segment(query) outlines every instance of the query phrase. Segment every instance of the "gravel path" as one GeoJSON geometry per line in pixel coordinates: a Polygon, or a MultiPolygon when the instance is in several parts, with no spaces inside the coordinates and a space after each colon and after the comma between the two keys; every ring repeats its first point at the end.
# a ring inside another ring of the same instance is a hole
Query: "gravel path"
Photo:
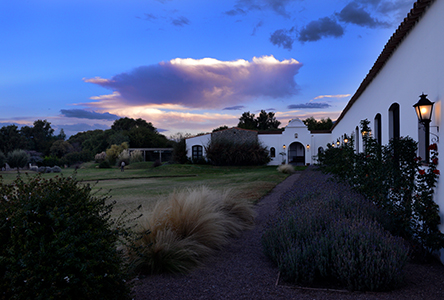
{"type": "Polygon", "coordinates": [[[221,251],[216,252],[214,256],[206,260],[204,266],[184,275],[163,275],[149,276],[137,281],[134,294],[136,300],[151,299],[246,299],[383,299],[389,300],[402,299],[444,299],[444,266],[439,264],[419,265],[409,264],[406,269],[406,285],[395,291],[383,293],[370,293],[324,290],[320,289],[305,289],[287,286],[280,282],[276,284],[278,280],[278,269],[263,255],[260,241],[263,229],[269,219],[276,210],[280,197],[290,190],[293,194],[299,185],[311,184],[315,181],[323,181],[326,189],[331,182],[325,185],[328,177],[311,168],[290,176],[284,181],[276,186],[269,194],[260,200],[257,206],[258,215],[256,219],[256,225],[254,229],[243,233],[241,237],[234,239],[221,251]]]}

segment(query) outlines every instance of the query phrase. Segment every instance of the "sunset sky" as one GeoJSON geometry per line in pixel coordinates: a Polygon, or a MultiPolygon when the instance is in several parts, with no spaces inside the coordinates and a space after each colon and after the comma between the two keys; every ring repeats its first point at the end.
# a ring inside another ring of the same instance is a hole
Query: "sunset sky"
{"type": "Polygon", "coordinates": [[[285,126],[291,118],[337,118],[370,69],[390,37],[413,6],[413,0],[200,0],[16,0],[3,2],[0,6],[0,127],[11,124],[30,125],[37,119],[48,120],[57,133],[63,128],[68,136],[80,131],[109,128],[113,121],[121,117],[140,118],[152,123],[163,134],[208,132],[222,125],[235,126],[242,113],[247,111],[256,114],[262,109],[275,112],[277,118],[285,126]]]}

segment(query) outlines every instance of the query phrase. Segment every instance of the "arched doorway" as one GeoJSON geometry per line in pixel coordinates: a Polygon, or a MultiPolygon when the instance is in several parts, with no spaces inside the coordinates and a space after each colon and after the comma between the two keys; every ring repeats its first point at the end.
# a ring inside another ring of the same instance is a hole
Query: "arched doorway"
{"type": "Polygon", "coordinates": [[[290,164],[297,165],[305,165],[305,148],[303,144],[299,142],[294,142],[290,144],[290,145],[288,153],[288,159],[290,164]]]}

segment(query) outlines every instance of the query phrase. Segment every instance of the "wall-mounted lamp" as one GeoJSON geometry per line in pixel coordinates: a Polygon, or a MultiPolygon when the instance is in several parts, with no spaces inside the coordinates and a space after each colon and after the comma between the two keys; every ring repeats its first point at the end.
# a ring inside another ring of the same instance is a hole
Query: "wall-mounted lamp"
{"type": "Polygon", "coordinates": [[[310,145],[308,143],[306,146],[307,151],[308,150],[310,149],[310,145]]]}
{"type": "Polygon", "coordinates": [[[333,146],[331,147],[335,147],[335,143],[333,141],[331,145],[333,146]]]}
{"type": "Polygon", "coordinates": [[[430,141],[430,125],[433,108],[434,102],[432,102],[425,97],[428,96],[423,94],[421,95],[420,96],[420,100],[414,105],[413,106],[415,109],[419,122],[423,124],[424,125],[425,133],[425,147],[426,151],[425,158],[426,163],[428,163],[429,159],[429,151],[428,149],[430,141]]]}
{"type": "Polygon", "coordinates": [[[340,141],[339,140],[336,142],[337,146],[341,145],[340,144],[340,141]]]}
{"type": "Polygon", "coordinates": [[[283,147],[284,151],[286,149],[286,145],[284,143],[283,147]]]}
{"type": "Polygon", "coordinates": [[[346,144],[348,143],[348,139],[346,137],[344,140],[345,145],[346,144]]]}

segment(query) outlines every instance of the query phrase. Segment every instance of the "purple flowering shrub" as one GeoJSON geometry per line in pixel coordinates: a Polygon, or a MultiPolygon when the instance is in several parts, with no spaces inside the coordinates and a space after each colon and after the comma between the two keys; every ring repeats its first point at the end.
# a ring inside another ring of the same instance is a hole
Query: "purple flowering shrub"
{"type": "Polygon", "coordinates": [[[348,186],[331,181],[330,177],[310,169],[305,171],[292,192],[288,193],[281,199],[279,211],[274,220],[270,222],[262,237],[262,243],[265,254],[278,265],[282,278],[287,281],[305,285],[338,284],[350,290],[371,291],[389,290],[395,288],[402,281],[403,275],[402,271],[408,257],[408,249],[401,238],[394,237],[383,228],[379,223],[386,219],[385,214],[373,204],[357,193],[351,191],[348,186]]]}

